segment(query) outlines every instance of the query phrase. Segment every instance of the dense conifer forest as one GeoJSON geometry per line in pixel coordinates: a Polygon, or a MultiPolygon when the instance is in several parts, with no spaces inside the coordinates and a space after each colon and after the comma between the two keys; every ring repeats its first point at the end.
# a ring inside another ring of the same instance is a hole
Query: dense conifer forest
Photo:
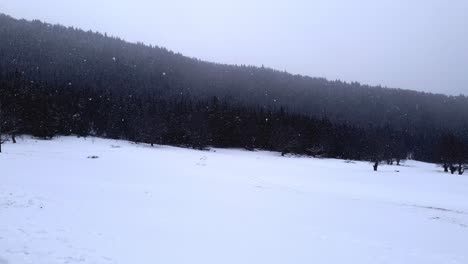
{"type": "Polygon", "coordinates": [[[186,57],[163,48],[131,43],[103,34],[34,21],[18,20],[0,14],[0,134],[4,135],[3,140],[15,140],[15,135],[28,134],[43,138],[50,138],[57,135],[99,136],[155,144],[168,144],[204,149],[210,146],[273,150],[288,153],[373,161],[376,167],[382,161],[398,163],[405,158],[441,163],[447,171],[463,173],[468,157],[468,98],[464,96],[449,96],[334,81],[290,74],[262,67],[223,65],[186,57]]]}

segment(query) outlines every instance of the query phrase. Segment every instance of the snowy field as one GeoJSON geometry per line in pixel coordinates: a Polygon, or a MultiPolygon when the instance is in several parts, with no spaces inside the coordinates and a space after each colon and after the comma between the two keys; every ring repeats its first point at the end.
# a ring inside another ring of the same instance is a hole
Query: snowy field
{"type": "Polygon", "coordinates": [[[225,150],[198,151],[165,146],[153,147],[121,141],[62,137],[49,142],[25,138],[14,144],[5,144],[0,155],[0,264],[109,263],[138,264],[152,263],[239,264],[357,263],[361,264],[392,263],[431,264],[468,263],[468,176],[444,174],[436,165],[410,161],[401,166],[382,166],[379,172],[373,172],[371,164],[364,162],[346,162],[342,160],[282,157],[278,153],[225,150]],[[99,159],[87,158],[95,154],[99,159]]]}

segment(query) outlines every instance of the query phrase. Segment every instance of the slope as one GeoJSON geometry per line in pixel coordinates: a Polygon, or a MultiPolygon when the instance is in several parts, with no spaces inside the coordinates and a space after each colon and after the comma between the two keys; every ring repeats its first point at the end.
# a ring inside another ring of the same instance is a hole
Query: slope
{"type": "Polygon", "coordinates": [[[213,149],[209,151],[199,151],[163,146],[152,147],[142,144],[94,138],[61,137],[50,141],[37,140],[25,137],[16,144],[7,144],[0,156],[1,177],[0,195],[0,263],[46,264],[63,263],[335,263],[468,263],[468,177],[444,174],[433,164],[409,161],[403,166],[385,166],[377,173],[372,172],[370,164],[363,162],[295,157],[280,157],[279,153],[213,149]]]}

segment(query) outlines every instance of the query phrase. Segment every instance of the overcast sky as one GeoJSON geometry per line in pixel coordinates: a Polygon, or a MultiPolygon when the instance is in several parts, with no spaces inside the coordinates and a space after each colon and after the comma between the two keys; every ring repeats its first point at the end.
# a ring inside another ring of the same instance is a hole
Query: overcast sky
{"type": "Polygon", "coordinates": [[[130,41],[140,41],[165,47],[192,57],[223,63],[262,65],[294,73],[347,81],[357,81],[368,84],[451,94],[468,94],[468,0],[290,0],[286,1],[264,0],[200,0],[194,1],[164,0],[0,0],[0,11],[18,18],[39,19],[49,22],[95,30],[118,36],[130,41]]]}

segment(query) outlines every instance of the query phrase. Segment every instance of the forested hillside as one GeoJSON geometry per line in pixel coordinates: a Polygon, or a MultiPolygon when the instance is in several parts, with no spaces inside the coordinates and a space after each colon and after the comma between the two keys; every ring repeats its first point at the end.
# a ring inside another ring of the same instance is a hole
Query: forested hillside
{"type": "Polygon", "coordinates": [[[365,86],[357,83],[346,84],[342,82],[294,75],[269,69],[244,66],[233,66],[210,63],[182,56],[161,48],[129,43],[97,33],[47,24],[37,21],[15,20],[3,14],[0,18],[0,72],[22,71],[28,79],[60,84],[71,83],[79,87],[106,88],[115,91],[129,91],[142,93],[149,91],[162,93],[191,95],[199,99],[215,96],[232,101],[272,107],[284,106],[292,111],[342,121],[363,124],[390,125],[401,128],[444,126],[449,127],[468,127],[468,118],[460,113],[468,113],[468,100],[465,96],[451,97],[404,90],[365,86]]]}
{"type": "Polygon", "coordinates": [[[451,164],[463,164],[467,159],[468,125],[468,98],[464,96],[457,97],[378,87],[300,76],[261,67],[223,65],[205,62],[174,53],[163,48],[130,43],[98,33],[33,21],[17,20],[5,15],[0,15],[0,94],[3,132],[11,134],[28,133],[43,137],[49,137],[59,134],[93,135],[152,143],[184,145],[200,148],[207,146],[257,148],[335,157],[372,160],[404,159],[409,155],[416,159],[451,164]]]}

